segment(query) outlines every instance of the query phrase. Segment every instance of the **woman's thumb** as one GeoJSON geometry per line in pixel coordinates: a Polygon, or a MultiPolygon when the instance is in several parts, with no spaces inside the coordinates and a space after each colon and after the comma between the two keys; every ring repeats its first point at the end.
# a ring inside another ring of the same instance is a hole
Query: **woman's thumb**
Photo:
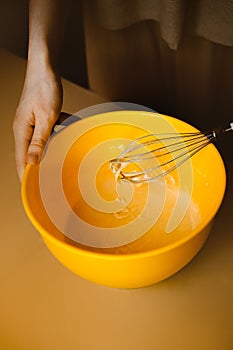
{"type": "Polygon", "coordinates": [[[33,133],[31,141],[28,148],[26,162],[29,164],[37,164],[40,162],[43,151],[46,144],[49,138],[53,125],[54,124],[50,125],[44,126],[38,125],[36,125],[33,133]]]}

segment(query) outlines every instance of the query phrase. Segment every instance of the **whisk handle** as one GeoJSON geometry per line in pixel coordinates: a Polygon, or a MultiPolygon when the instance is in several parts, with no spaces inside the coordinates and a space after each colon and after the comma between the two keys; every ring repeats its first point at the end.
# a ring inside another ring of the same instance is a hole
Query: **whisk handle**
{"type": "Polygon", "coordinates": [[[233,131],[233,122],[230,122],[229,126],[230,124],[230,127],[226,128],[224,131],[224,132],[233,131]]]}
{"type": "Polygon", "coordinates": [[[228,128],[224,128],[220,127],[219,128],[215,128],[212,132],[213,135],[215,140],[218,139],[223,138],[223,137],[227,132],[232,131],[233,131],[233,122],[230,123],[228,128]]]}

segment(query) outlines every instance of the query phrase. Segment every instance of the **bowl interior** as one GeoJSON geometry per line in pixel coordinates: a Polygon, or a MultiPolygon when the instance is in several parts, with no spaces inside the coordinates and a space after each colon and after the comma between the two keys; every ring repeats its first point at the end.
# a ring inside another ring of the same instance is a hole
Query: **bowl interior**
{"type": "MultiPolygon", "coordinates": [[[[132,224],[137,219],[136,225],[143,227],[147,217],[152,218],[156,216],[156,220],[152,220],[146,232],[138,238],[120,246],[104,248],[92,247],[79,243],[63,234],[48,214],[43,201],[40,184],[40,171],[41,165],[33,166],[27,166],[23,180],[22,189],[23,203],[29,218],[43,236],[50,239],[54,239],[85,251],[107,254],[130,254],[153,251],[157,249],[167,249],[175,244],[180,244],[202,230],[211,220],[220,206],[225,191],[225,169],[221,158],[214,145],[209,145],[191,158],[187,164],[158,181],[151,188],[147,183],[140,185],[130,185],[131,196],[129,203],[119,210],[99,210],[98,204],[109,207],[117,201],[118,197],[115,179],[109,167],[109,160],[118,156],[128,142],[149,132],[163,132],[169,129],[175,129],[179,132],[192,132],[197,130],[193,127],[177,119],[146,112],[121,112],[107,113],[82,120],[68,127],[51,141],[48,149],[53,160],[50,164],[49,173],[50,181],[55,182],[58,176],[66,200],[74,215],[78,216],[83,222],[94,227],[107,229],[118,228],[127,230],[133,234],[132,224]],[[56,162],[60,162],[59,158],[64,144],[74,133],[74,140],[70,144],[61,161],[62,166],[59,174],[57,173],[56,162]],[[158,205],[161,193],[164,195],[162,205],[158,205]],[[148,194],[152,192],[152,202],[148,204],[148,194]],[[145,215],[144,207],[148,207],[145,215]],[[170,222],[170,230],[167,229],[170,222]]],[[[53,185],[48,183],[47,189],[48,193],[53,185]]]]}

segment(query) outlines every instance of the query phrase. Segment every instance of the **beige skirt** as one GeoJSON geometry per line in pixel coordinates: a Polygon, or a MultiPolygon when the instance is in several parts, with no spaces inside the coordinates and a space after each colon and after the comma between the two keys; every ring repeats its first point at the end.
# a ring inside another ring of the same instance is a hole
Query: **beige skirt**
{"type": "Polygon", "coordinates": [[[126,101],[141,104],[154,109],[161,113],[174,116],[191,123],[195,126],[204,130],[220,125],[224,126],[232,119],[233,101],[232,89],[233,73],[233,48],[213,43],[203,38],[191,34],[188,29],[184,34],[177,50],[170,49],[161,37],[158,23],[152,20],[147,20],[136,23],[124,29],[114,30],[105,29],[98,24],[92,11],[85,11],[85,34],[86,54],[89,85],[92,90],[112,101],[126,101]]]}

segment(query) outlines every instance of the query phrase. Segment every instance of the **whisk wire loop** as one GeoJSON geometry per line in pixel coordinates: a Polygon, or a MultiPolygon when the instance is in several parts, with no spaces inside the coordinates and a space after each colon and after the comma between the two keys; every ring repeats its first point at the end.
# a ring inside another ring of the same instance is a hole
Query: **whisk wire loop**
{"type": "Polygon", "coordinates": [[[111,161],[111,166],[120,175],[122,179],[126,179],[132,182],[139,183],[146,182],[165,176],[173,171],[210,143],[216,139],[217,135],[222,134],[233,129],[233,123],[230,123],[230,128],[225,129],[221,129],[217,131],[211,131],[204,133],[200,132],[184,133],[152,134],[142,136],[130,142],[119,156],[119,157],[111,161]],[[142,170],[124,171],[127,166],[133,163],[137,164],[142,170]],[[154,159],[155,165],[151,166],[151,163],[154,159]]]}
{"type": "MultiPolygon", "coordinates": [[[[206,140],[205,144],[202,143],[197,145],[193,144],[195,146],[191,149],[188,149],[175,157],[167,161],[165,161],[159,164],[154,167],[149,168],[139,171],[127,172],[121,171],[121,174],[122,178],[129,180],[133,182],[138,183],[147,182],[153,179],[162,177],[170,173],[175,170],[178,166],[180,166],[184,163],[190,158],[211,142],[210,140],[206,140]],[[174,159],[175,160],[175,164],[174,165],[167,168],[170,164],[174,163],[174,159]],[[166,167],[166,170],[164,170],[164,167],[166,167]]],[[[135,162],[136,164],[137,160],[135,159],[131,159],[130,162],[135,162]]],[[[183,149],[184,148],[180,148],[180,149],[175,150],[176,152],[183,149]]],[[[169,155],[169,152],[165,153],[169,155]]],[[[126,166],[128,162],[126,162],[126,166]]],[[[139,160],[142,161],[142,159],[139,160]]]]}

